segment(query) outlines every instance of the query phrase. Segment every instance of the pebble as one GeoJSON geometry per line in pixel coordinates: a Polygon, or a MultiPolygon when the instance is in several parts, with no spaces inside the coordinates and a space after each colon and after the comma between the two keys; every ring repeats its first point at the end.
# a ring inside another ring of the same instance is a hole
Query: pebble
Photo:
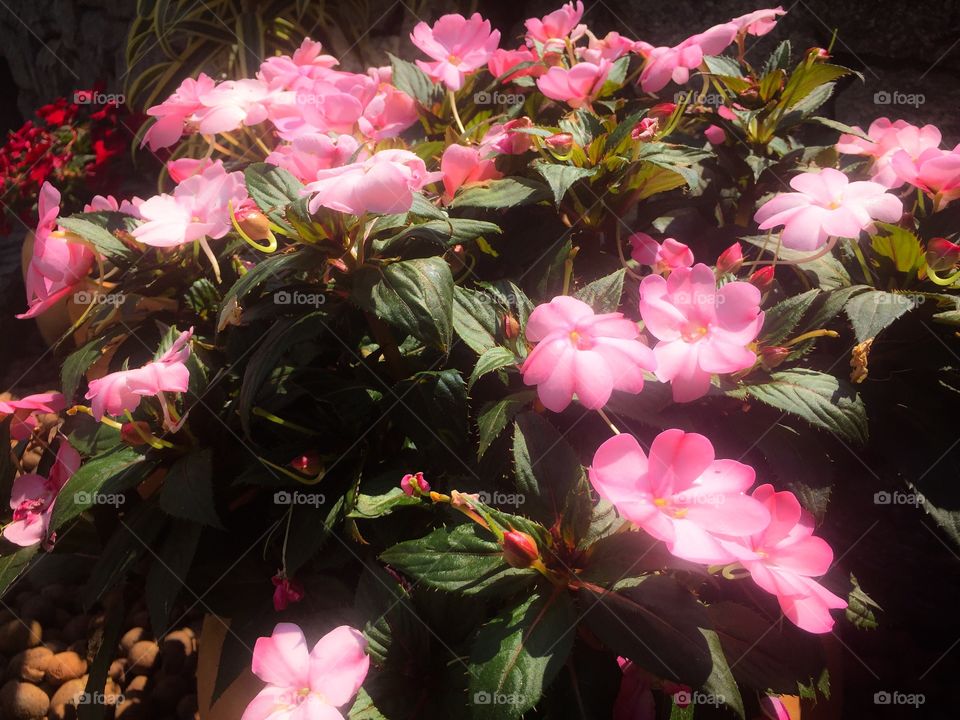
{"type": "Polygon", "coordinates": [[[50,699],[42,689],[31,683],[14,680],[10,680],[0,690],[0,710],[4,720],[42,720],[47,713],[50,703],[50,699]]]}

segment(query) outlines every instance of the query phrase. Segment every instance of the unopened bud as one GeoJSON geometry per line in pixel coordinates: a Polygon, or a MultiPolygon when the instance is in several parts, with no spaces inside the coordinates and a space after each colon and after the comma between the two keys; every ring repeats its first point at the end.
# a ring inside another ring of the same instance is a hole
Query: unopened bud
{"type": "Polygon", "coordinates": [[[927,244],[926,261],[928,266],[935,272],[950,270],[960,261],[960,245],[954,243],[941,237],[937,237],[930,240],[927,244]]]}
{"type": "Polygon", "coordinates": [[[718,274],[735,273],[739,270],[743,263],[743,258],[742,247],[738,241],[725,250],[718,258],[716,265],[718,274]]]}
{"type": "Polygon", "coordinates": [[[676,108],[676,104],[667,102],[668,103],[662,103],[655,105],[648,111],[648,118],[664,119],[672,115],[676,108]]]}
{"type": "Polygon", "coordinates": [[[528,534],[517,531],[509,531],[504,534],[503,543],[503,556],[508,565],[515,568],[526,568],[539,558],[539,551],[535,540],[528,534]]]}
{"type": "Polygon", "coordinates": [[[648,117],[643,119],[632,129],[631,134],[632,139],[639,142],[648,142],[654,139],[659,129],[659,119],[654,117],[648,117]]]}
{"type": "Polygon", "coordinates": [[[415,474],[407,474],[402,477],[400,484],[401,488],[407,496],[422,496],[429,495],[431,489],[429,483],[425,480],[422,471],[415,474]]]}
{"type": "Polygon", "coordinates": [[[267,239],[270,235],[270,222],[266,215],[256,209],[245,210],[238,212],[236,216],[238,225],[249,238],[255,241],[261,241],[267,239]]]}
{"type": "Polygon", "coordinates": [[[512,314],[508,313],[504,315],[503,321],[504,335],[507,339],[513,340],[517,338],[520,332],[520,326],[518,321],[512,314]]]}
{"type": "Polygon", "coordinates": [[[323,468],[323,463],[318,453],[311,451],[293,459],[290,463],[290,466],[299,472],[305,475],[312,476],[318,475],[323,468]]]}
{"type": "Polygon", "coordinates": [[[781,365],[791,352],[789,348],[780,346],[772,346],[770,347],[764,347],[760,349],[760,359],[762,367],[767,370],[771,370],[781,365]]]}
{"type": "Polygon", "coordinates": [[[572,134],[568,133],[558,133],[545,138],[544,143],[551,149],[561,153],[569,151],[572,148],[574,141],[572,134]]]}
{"type": "Polygon", "coordinates": [[[150,425],[144,421],[134,421],[132,422],[126,422],[122,424],[120,433],[122,442],[128,445],[137,446],[147,444],[148,440],[152,435],[152,431],[150,425]]]}
{"type": "Polygon", "coordinates": [[[808,49],[807,54],[814,61],[828,61],[831,57],[830,53],[826,49],[818,47],[808,49]]]}
{"type": "Polygon", "coordinates": [[[773,283],[775,272],[775,266],[771,265],[761,268],[749,276],[748,281],[759,289],[763,294],[769,290],[773,283]]]}

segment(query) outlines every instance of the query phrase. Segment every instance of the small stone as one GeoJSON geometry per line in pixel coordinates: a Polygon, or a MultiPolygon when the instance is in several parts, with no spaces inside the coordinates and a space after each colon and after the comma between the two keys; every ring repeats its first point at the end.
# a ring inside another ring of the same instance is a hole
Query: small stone
{"type": "Polygon", "coordinates": [[[66,651],[56,654],[47,662],[45,678],[50,684],[59,685],[67,681],[80,678],[87,672],[87,661],[77,653],[73,651],[66,651]]]}
{"type": "Polygon", "coordinates": [[[12,680],[4,685],[0,692],[0,715],[6,720],[42,720],[47,713],[50,703],[49,697],[42,689],[30,683],[12,680]]]}
{"type": "Polygon", "coordinates": [[[48,647],[40,646],[23,651],[12,658],[7,668],[8,677],[21,679],[36,683],[43,681],[47,665],[54,654],[48,647]]]}
{"type": "Polygon", "coordinates": [[[120,647],[124,655],[129,655],[131,649],[136,643],[146,638],[146,633],[143,627],[133,627],[124,634],[120,640],[120,647]]]}
{"type": "Polygon", "coordinates": [[[86,679],[78,678],[66,682],[60,686],[51,698],[48,716],[49,720],[71,720],[76,717],[76,707],[85,691],[86,679]]]}
{"type": "Polygon", "coordinates": [[[39,645],[42,639],[42,626],[36,621],[26,621],[15,618],[4,623],[0,628],[0,652],[9,655],[13,655],[29,648],[39,645]]]}
{"type": "Polygon", "coordinates": [[[149,640],[142,640],[133,645],[127,657],[129,661],[128,672],[134,675],[138,674],[149,673],[153,668],[156,662],[159,651],[159,647],[156,642],[149,640]]]}

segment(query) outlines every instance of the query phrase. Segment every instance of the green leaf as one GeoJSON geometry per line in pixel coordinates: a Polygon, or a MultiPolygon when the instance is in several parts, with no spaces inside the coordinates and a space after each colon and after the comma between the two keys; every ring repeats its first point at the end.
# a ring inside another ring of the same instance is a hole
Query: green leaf
{"type": "Polygon", "coordinates": [[[290,172],[273,164],[260,162],[249,165],[244,171],[244,179],[248,193],[260,209],[274,222],[291,231],[292,227],[286,220],[284,211],[287,206],[300,200],[302,195],[303,184],[290,172]]]}
{"type": "Polygon", "coordinates": [[[169,626],[177,600],[190,569],[199,544],[202,528],[199,524],[182,520],[176,520],[160,546],[147,574],[145,585],[145,595],[152,626],[164,629],[169,626]]]}
{"type": "Polygon", "coordinates": [[[484,531],[472,523],[450,529],[440,528],[422,538],[396,544],[381,554],[381,560],[417,580],[423,585],[448,592],[457,592],[470,595],[484,593],[500,596],[533,582],[539,574],[534,570],[512,568],[504,562],[500,546],[484,531]]]}
{"type": "Polygon", "coordinates": [[[364,266],[354,274],[352,297],[360,307],[425,343],[436,346],[448,352],[452,337],[454,281],[448,264],[440,256],[396,262],[383,266],[364,266]]]}
{"type": "Polygon", "coordinates": [[[619,308],[625,276],[626,269],[622,269],[593,281],[576,292],[574,297],[590,305],[597,314],[614,312],[619,308]]]}
{"type": "Polygon", "coordinates": [[[467,387],[468,393],[477,380],[487,374],[505,367],[517,365],[517,359],[513,352],[503,347],[497,346],[486,351],[481,355],[476,364],[468,382],[467,387]]]}
{"type": "Polygon", "coordinates": [[[93,212],[89,213],[81,213],[57,219],[57,224],[70,232],[79,236],[93,245],[99,253],[112,261],[132,262],[136,256],[136,251],[127,246],[112,233],[116,230],[127,230],[128,216],[114,212],[93,212]]]}
{"type": "Polygon", "coordinates": [[[240,300],[258,286],[271,279],[279,277],[281,273],[291,270],[300,270],[313,269],[322,261],[320,256],[309,250],[301,248],[294,252],[278,255],[273,255],[260,261],[251,269],[238,279],[224,295],[217,323],[221,326],[233,311],[231,300],[240,300]]]}
{"type": "Polygon", "coordinates": [[[514,426],[514,457],[517,490],[526,497],[525,513],[550,525],[562,514],[568,493],[576,487],[584,476],[582,467],[574,451],[552,424],[536,413],[526,412],[517,417],[514,426]]]}
{"type": "Polygon", "coordinates": [[[477,421],[479,436],[478,458],[482,456],[521,409],[531,403],[535,395],[535,391],[523,391],[509,396],[499,401],[486,405],[479,415],[477,421]]]}
{"type": "Polygon", "coordinates": [[[347,716],[348,720],[388,720],[377,708],[373,700],[367,692],[361,687],[347,716]]]}
{"type": "Polygon", "coordinates": [[[824,85],[853,72],[847,68],[827,63],[817,63],[813,64],[801,64],[793,71],[784,89],[783,95],[787,108],[793,107],[817,89],[824,85]]]}
{"type": "Polygon", "coordinates": [[[453,293],[453,307],[452,322],[457,335],[472,349],[478,354],[482,354],[498,346],[499,319],[496,306],[491,297],[484,293],[456,286],[453,293]]]}
{"type": "Polygon", "coordinates": [[[105,336],[98,336],[70,354],[64,361],[61,370],[61,381],[64,395],[68,401],[72,401],[83,378],[89,367],[101,357],[104,348],[114,334],[109,334],[105,336]]]}
{"type": "Polygon", "coordinates": [[[130,447],[123,447],[99,457],[89,459],[71,476],[58,495],[53,511],[50,526],[50,532],[54,532],[66,522],[72,519],[93,505],[97,495],[108,482],[115,484],[123,481],[126,476],[137,476],[145,457],[130,447]]]}
{"type": "Polygon", "coordinates": [[[387,53],[392,66],[392,82],[395,87],[418,101],[425,106],[431,105],[440,93],[440,88],[424,73],[414,64],[387,53]]]}
{"type": "Polygon", "coordinates": [[[682,561],[678,562],[669,553],[663,543],[642,532],[619,532],[599,539],[589,547],[586,564],[580,575],[582,579],[605,586],[613,586],[626,578],[636,577],[668,567],[687,566],[682,561]]]}
{"type": "Polygon", "coordinates": [[[399,507],[421,505],[422,501],[416,497],[406,495],[400,487],[394,487],[385,494],[377,495],[358,494],[353,508],[346,517],[367,519],[380,517],[391,514],[393,510],[399,507]]]}
{"type": "Polygon", "coordinates": [[[213,474],[212,449],[207,448],[179,458],[171,467],[166,475],[159,499],[159,505],[166,512],[175,517],[219,528],[223,527],[215,509],[213,490],[213,474]]]}
{"type": "Polygon", "coordinates": [[[477,720],[495,720],[519,718],[536,704],[564,664],[572,648],[575,636],[576,617],[569,594],[560,588],[548,595],[533,595],[506,609],[478,631],[470,651],[470,674],[468,695],[472,701],[471,716],[477,720]]]}
{"type": "Polygon", "coordinates": [[[569,188],[577,181],[585,177],[590,177],[596,174],[596,168],[583,168],[567,165],[546,162],[539,159],[533,163],[534,168],[546,181],[553,195],[555,204],[559,206],[569,188]]]}
{"type": "Polygon", "coordinates": [[[791,296],[765,311],[764,321],[760,336],[765,345],[777,345],[787,340],[790,334],[801,320],[811,305],[820,293],[819,289],[813,289],[797,295],[791,296]]]}
{"type": "Polygon", "coordinates": [[[886,234],[871,236],[871,243],[874,253],[888,262],[894,271],[908,275],[908,279],[913,279],[916,273],[925,263],[925,250],[918,237],[911,231],[896,225],[885,223],[877,223],[886,234]]]}
{"type": "Polygon", "coordinates": [[[858,342],[862,342],[877,335],[896,320],[920,304],[916,296],[912,295],[893,293],[877,290],[871,290],[856,295],[849,300],[844,308],[851,321],[858,342]]]}
{"type": "Polygon", "coordinates": [[[790,66],[791,46],[789,39],[780,43],[767,59],[763,68],[762,74],[765,75],[776,70],[785,70],[790,66]]]}
{"type": "Polygon", "coordinates": [[[458,194],[450,205],[450,209],[469,208],[502,209],[522,206],[536,203],[550,198],[551,194],[545,186],[535,181],[524,178],[505,178],[491,181],[485,185],[480,185],[468,187],[458,194]]]}
{"type": "Polygon", "coordinates": [[[868,432],[865,407],[859,395],[846,383],[831,375],[807,369],[796,368],[770,374],[769,381],[748,384],[727,394],[742,399],[751,397],[779,410],[798,416],[815,426],[829,430],[845,440],[863,445],[866,441],[868,432]]]}
{"type": "Polygon", "coordinates": [[[861,130],[841,122],[828,118],[816,116],[811,116],[805,119],[809,122],[814,122],[842,133],[849,134],[859,138],[872,141],[868,135],[861,130]]]}
{"type": "Polygon", "coordinates": [[[394,397],[403,399],[393,411],[407,434],[414,442],[419,451],[435,453],[436,458],[448,455],[455,457],[455,463],[463,467],[471,452],[469,441],[469,425],[465,382],[457,369],[450,368],[442,371],[423,371],[395,385],[394,397]]]}
{"type": "Polygon", "coordinates": [[[13,584],[27,568],[39,548],[39,543],[32,546],[20,548],[10,554],[0,557],[0,598],[2,598],[13,584]]]}
{"type": "Polygon", "coordinates": [[[879,627],[874,610],[882,610],[881,606],[874,601],[861,587],[856,577],[851,573],[850,578],[852,585],[847,597],[848,605],[845,611],[846,618],[857,627],[863,630],[875,629],[879,627]]]}

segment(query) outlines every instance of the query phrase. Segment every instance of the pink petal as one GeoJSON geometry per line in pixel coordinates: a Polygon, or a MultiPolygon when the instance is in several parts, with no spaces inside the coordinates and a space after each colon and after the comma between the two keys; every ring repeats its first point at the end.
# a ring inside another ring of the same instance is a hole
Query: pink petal
{"type": "Polygon", "coordinates": [[[699,344],[690,344],[680,340],[660,341],[653,349],[657,361],[656,376],[663,382],[670,381],[674,402],[688,402],[706,395],[710,387],[711,373],[701,369],[699,365],[699,344]]]}
{"type": "Polygon", "coordinates": [[[649,458],[648,477],[655,497],[666,498],[688,489],[714,460],[713,446],[705,436],[695,433],[687,433],[678,429],[669,429],[657,435],[651,446],[649,458]]]}
{"type": "Polygon", "coordinates": [[[575,377],[575,391],[580,404],[589,409],[595,409],[602,408],[608,401],[612,392],[614,384],[614,379],[611,371],[601,354],[590,350],[580,350],[573,353],[573,370],[575,377]]]}
{"type": "Polygon", "coordinates": [[[346,625],[335,628],[317,642],[310,654],[309,676],[311,689],[321,694],[334,706],[343,705],[354,696],[362,684],[368,672],[370,659],[366,652],[366,641],[362,634],[355,629],[346,625]]]}
{"type": "Polygon", "coordinates": [[[252,663],[252,672],[262,680],[270,684],[284,687],[301,688],[309,686],[310,657],[303,632],[297,625],[289,623],[279,623],[275,627],[271,636],[258,638],[255,645],[252,663]]]}
{"type": "Polygon", "coordinates": [[[526,335],[529,340],[536,342],[543,339],[546,335],[555,330],[563,330],[572,331],[577,322],[583,318],[593,316],[593,309],[585,303],[570,296],[558,296],[548,303],[537,306],[530,315],[526,327],[526,335]]]}

